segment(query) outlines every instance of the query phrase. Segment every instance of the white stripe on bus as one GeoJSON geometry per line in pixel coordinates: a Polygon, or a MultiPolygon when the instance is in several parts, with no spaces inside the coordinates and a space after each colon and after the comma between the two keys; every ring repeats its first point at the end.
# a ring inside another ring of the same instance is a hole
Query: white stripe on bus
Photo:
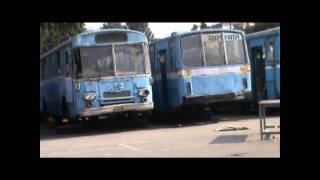
{"type": "MultiPolygon", "coordinates": [[[[167,75],[167,79],[176,79],[180,77],[196,76],[205,75],[220,75],[230,73],[241,73],[241,69],[240,68],[244,66],[233,66],[231,67],[219,67],[203,68],[197,69],[185,70],[174,72],[169,72],[165,75],[167,75]]],[[[161,74],[153,74],[153,79],[156,80],[161,80],[161,74]]]]}
{"type": "Polygon", "coordinates": [[[280,64],[275,65],[277,66],[272,65],[268,65],[264,68],[267,69],[271,69],[280,68],[280,64]]]}

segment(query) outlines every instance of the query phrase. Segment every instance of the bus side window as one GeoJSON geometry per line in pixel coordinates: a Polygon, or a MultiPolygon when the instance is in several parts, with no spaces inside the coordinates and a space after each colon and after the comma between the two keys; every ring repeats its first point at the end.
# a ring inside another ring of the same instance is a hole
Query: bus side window
{"type": "Polygon", "coordinates": [[[169,52],[170,56],[169,54],[170,60],[170,71],[172,72],[176,71],[176,64],[175,59],[176,61],[175,56],[175,43],[174,39],[170,39],[169,50],[169,52]]]}
{"type": "Polygon", "coordinates": [[[145,72],[149,74],[153,73],[152,72],[151,67],[152,69],[151,58],[148,46],[146,43],[144,46],[143,44],[143,48],[145,53],[144,52],[145,60],[145,70],[146,70],[145,72]]]}
{"type": "Polygon", "coordinates": [[[43,66],[44,70],[43,68],[44,72],[43,70],[44,78],[45,79],[49,78],[48,77],[48,71],[47,67],[48,61],[48,57],[45,57],[43,66]]]}
{"type": "Polygon", "coordinates": [[[42,79],[42,65],[43,59],[40,59],[40,82],[42,79]]]}
{"type": "Polygon", "coordinates": [[[57,76],[59,67],[58,62],[59,62],[58,55],[59,54],[55,53],[51,55],[52,67],[52,77],[56,77],[57,76]]]}
{"type": "Polygon", "coordinates": [[[45,57],[42,61],[41,67],[42,69],[42,80],[46,79],[45,78],[45,71],[46,73],[45,69],[46,59],[45,57]]]}
{"type": "Polygon", "coordinates": [[[170,72],[171,72],[171,67],[170,58],[169,49],[171,48],[167,48],[165,51],[165,55],[163,55],[164,60],[165,62],[166,68],[165,68],[167,73],[170,72]]]}
{"type": "Polygon", "coordinates": [[[169,63],[170,67],[169,65],[168,71],[171,72],[173,71],[173,42],[171,38],[169,41],[169,63]]]}
{"type": "Polygon", "coordinates": [[[71,70],[71,64],[70,66],[71,62],[71,50],[72,49],[68,48],[64,50],[65,64],[65,74],[68,78],[70,76],[71,70]]]}
{"type": "Polygon", "coordinates": [[[265,48],[263,47],[262,46],[261,50],[256,52],[256,56],[255,59],[261,61],[265,61],[265,56],[266,56],[265,52],[265,48]]]}
{"type": "Polygon", "coordinates": [[[65,61],[63,51],[61,48],[59,51],[60,65],[60,74],[64,74],[65,70],[65,65],[64,67],[65,61]]]}
{"type": "Polygon", "coordinates": [[[51,77],[51,73],[52,71],[51,68],[52,70],[51,65],[51,61],[52,63],[51,59],[51,55],[49,55],[46,60],[47,61],[46,64],[46,79],[50,79],[51,77]]]}
{"type": "Polygon", "coordinates": [[[57,69],[56,73],[57,74],[55,75],[60,74],[61,70],[60,58],[60,54],[59,51],[58,51],[55,56],[56,56],[57,69]]]}
{"type": "Polygon", "coordinates": [[[80,56],[80,49],[78,48],[76,49],[74,49],[72,53],[72,58],[73,56],[74,62],[72,64],[73,75],[76,77],[81,77],[82,75],[82,68],[81,68],[82,66],[80,56]]]}
{"type": "Polygon", "coordinates": [[[153,74],[155,71],[154,64],[155,66],[154,57],[154,49],[151,45],[149,48],[149,54],[151,65],[151,69],[153,74]]]}

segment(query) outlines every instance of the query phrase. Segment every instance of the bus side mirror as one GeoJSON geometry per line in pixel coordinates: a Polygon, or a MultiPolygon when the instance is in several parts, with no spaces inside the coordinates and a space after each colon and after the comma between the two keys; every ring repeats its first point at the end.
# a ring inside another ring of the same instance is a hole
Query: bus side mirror
{"type": "Polygon", "coordinates": [[[151,86],[154,82],[153,78],[151,76],[149,79],[150,84],[151,86]]]}

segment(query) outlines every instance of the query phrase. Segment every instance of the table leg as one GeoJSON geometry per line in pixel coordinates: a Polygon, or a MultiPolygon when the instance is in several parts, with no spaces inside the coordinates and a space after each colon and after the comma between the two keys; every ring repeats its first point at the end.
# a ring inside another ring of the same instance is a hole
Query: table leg
{"type": "Polygon", "coordinates": [[[262,126],[262,122],[263,124],[262,119],[262,105],[259,105],[259,112],[260,126],[260,135],[262,141],[263,139],[262,126]]]}
{"type": "Polygon", "coordinates": [[[266,126],[266,110],[265,106],[261,107],[264,109],[262,109],[263,115],[263,130],[265,130],[266,126]]]}

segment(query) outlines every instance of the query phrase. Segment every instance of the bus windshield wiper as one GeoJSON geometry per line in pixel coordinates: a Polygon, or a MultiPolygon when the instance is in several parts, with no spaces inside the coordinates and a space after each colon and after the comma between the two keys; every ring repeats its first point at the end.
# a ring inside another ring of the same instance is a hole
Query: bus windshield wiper
{"type": "Polygon", "coordinates": [[[102,72],[102,67],[101,69],[99,68],[100,69],[99,74],[98,82],[99,81],[101,80],[102,72]]]}

